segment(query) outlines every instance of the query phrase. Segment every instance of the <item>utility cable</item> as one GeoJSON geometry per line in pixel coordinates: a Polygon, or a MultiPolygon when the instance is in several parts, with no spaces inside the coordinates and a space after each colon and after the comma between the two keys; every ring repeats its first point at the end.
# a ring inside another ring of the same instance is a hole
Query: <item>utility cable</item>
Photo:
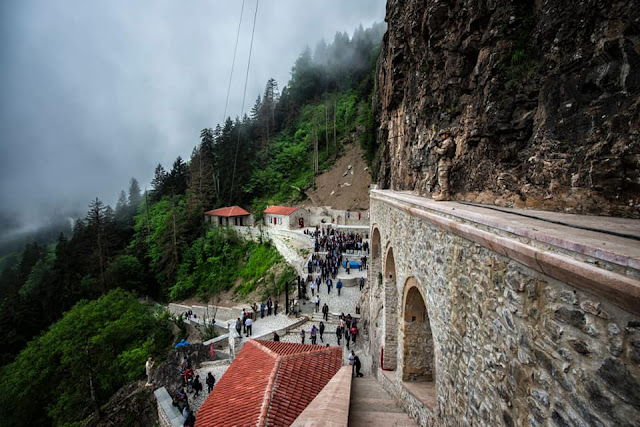
{"type": "MultiPolygon", "coordinates": [[[[256,0],[256,5],[254,15],[253,26],[252,30],[250,46],[249,55],[246,72],[241,111],[241,118],[244,113],[244,109],[250,66],[255,30],[258,8],[259,0],[256,0]]],[[[231,204],[233,197],[233,191],[235,176],[237,161],[240,139],[240,122],[238,126],[238,135],[234,159],[234,164],[232,176],[232,181],[230,191],[230,199],[229,204],[231,204]]]]}
{"type": "Polygon", "coordinates": [[[231,70],[225,104],[223,117],[222,122],[223,126],[226,119],[226,116],[231,86],[235,63],[239,38],[242,19],[245,1],[243,0],[241,10],[240,17],[238,25],[235,45],[232,63],[231,70]]]}

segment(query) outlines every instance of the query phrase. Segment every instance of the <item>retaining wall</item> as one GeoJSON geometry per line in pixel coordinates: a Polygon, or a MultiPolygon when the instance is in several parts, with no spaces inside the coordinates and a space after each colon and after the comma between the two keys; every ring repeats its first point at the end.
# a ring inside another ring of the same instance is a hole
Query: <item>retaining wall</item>
{"type": "MultiPolygon", "coordinates": [[[[381,241],[371,243],[380,255],[373,255],[367,300],[366,323],[371,341],[370,353],[374,361],[385,346],[385,366],[396,369],[382,383],[421,425],[479,425],[483,426],[558,425],[640,425],[640,244],[635,240],[454,203],[439,203],[392,191],[372,191],[372,234],[378,229],[381,241]],[[407,293],[414,286],[423,298],[432,341],[435,401],[429,405],[403,382],[404,370],[416,363],[406,358],[416,317],[405,318],[407,293]]],[[[629,219],[628,230],[640,231],[640,222],[629,219]]],[[[562,221],[583,220],[567,216],[562,221]]]]}

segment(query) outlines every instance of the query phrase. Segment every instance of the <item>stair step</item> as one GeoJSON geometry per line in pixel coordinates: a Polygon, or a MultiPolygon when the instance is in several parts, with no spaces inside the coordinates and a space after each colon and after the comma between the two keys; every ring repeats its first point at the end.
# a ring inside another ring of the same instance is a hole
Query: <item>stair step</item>
{"type": "Polygon", "coordinates": [[[349,426],[360,426],[364,427],[381,426],[416,426],[417,424],[400,408],[392,397],[385,391],[380,383],[374,377],[365,377],[363,378],[354,378],[352,382],[349,413],[349,426]]]}
{"type": "Polygon", "coordinates": [[[350,411],[348,425],[354,427],[368,427],[377,426],[394,427],[417,426],[417,424],[403,412],[398,413],[373,412],[366,410],[361,411],[350,411]]]}

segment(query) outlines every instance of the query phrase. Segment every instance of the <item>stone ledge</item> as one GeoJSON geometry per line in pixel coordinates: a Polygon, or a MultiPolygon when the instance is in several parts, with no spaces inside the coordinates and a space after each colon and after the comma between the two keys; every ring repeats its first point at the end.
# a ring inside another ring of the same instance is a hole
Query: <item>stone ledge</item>
{"type": "Polygon", "coordinates": [[[292,425],[292,427],[314,426],[347,427],[349,416],[350,394],[352,377],[352,367],[348,365],[341,368],[297,418],[292,425]]]}
{"type": "MultiPolygon", "coordinates": [[[[640,243],[634,240],[586,230],[581,230],[503,212],[493,211],[473,206],[464,205],[454,202],[435,202],[429,199],[391,191],[373,190],[370,198],[394,207],[409,214],[437,225],[447,232],[451,232],[549,276],[599,296],[632,313],[640,314],[640,280],[627,275],[607,270],[596,265],[582,261],[571,255],[545,248],[538,247],[514,237],[520,236],[592,257],[634,268],[640,267],[640,243]],[[505,231],[517,236],[501,235],[494,231],[505,231]],[[478,224],[486,225],[490,230],[481,229],[478,224]]],[[[640,220],[627,220],[636,224],[640,227],[640,220]]]]}
{"type": "Polygon", "coordinates": [[[183,425],[183,418],[177,408],[173,406],[173,402],[171,397],[164,386],[160,388],[155,390],[154,393],[157,401],[159,417],[163,426],[180,427],[183,425]]]}
{"type": "Polygon", "coordinates": [[[455,202],[438,202],[409,193],[389,190],[371,190],[371,198],[384,202],[392,201],[416,208],[450,216],[510,233],[598,259],[640,270],[640,241],[595,231],[596,228],[607,232],[622,231],[626,234],[640,238],[640,220],[623,218],[577,215],[520,209],[495,208],[491,206],[472,205],[455,202]],[[545,221],[544,219],[595,229],[587,230],[545,221]],[[519,216],[520,213],[529,217],[519,216]],[[530,217],[535,215],[538,219],[530,217]]]}

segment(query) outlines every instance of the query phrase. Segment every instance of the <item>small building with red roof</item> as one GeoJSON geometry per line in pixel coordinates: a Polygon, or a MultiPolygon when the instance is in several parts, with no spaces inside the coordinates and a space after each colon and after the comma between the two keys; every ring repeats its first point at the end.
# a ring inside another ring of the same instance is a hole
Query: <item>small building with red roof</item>
{"type": "Polygon", "coordinates": [[[244,226],[253,225],[253,219],[250,213],[244,209],[238,206],[231,206],[208,211],[204,213],[205,217],[205,221],[215,226],[244,226]]]}
{"type": "Polygon", "coordinates": [[[341,368],[343,350],[339,347],[330,347],[292,343],[255,340],[250,340],[242,348],[197,413],[195,427],[256,426],[290,426],[294,421],[341,368]]]}
{"type": "Polygon", "coordinates": [[[268,206],[264,211],[264,220],[266,226],[281,229],[290,229],[303,228],[305,225],[308,226],[309,212],[305,209],[293,207],[279,206],[268,206]]]}

